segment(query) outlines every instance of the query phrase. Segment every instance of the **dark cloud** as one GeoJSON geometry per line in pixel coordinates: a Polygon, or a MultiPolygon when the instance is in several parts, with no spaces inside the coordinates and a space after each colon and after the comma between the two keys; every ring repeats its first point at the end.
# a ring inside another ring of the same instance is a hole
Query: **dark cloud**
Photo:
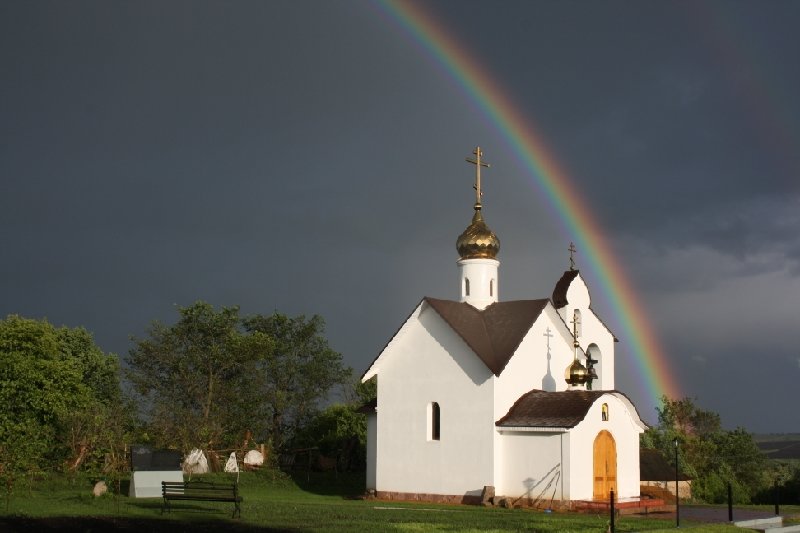
{"type": "MultiPolygon", "coordinates": [[[[4,251],[0,267],[0,314],[16,313],[89,328],[105,350],[126,353],[130,335],[142,335],[151,320],[173,321],[176,307],[202,298],[217,305],[241,305],[244,312],[322,313],[333,344],[361,372],[423,295],[455,297],[455,238],[470,221],[472,172],[463,159],[479,143],[493,167],[486,173],[485,217],[502,240],[500,298],[545,298],[567,264],[568,231],[504,140],[459,84],[375,4],[316,2],[141,2],[126,4],[33,1],[0,5],[0,234],[4,251]]],[[[583,195],[633,283],[685,390],[730,423],[760,430],[791,430],[789,391],[800,373],[793,315],[800,292],[798,141],[800,72],[795,67],[797,5],[714,2],[486,2],[433,2],[423,5],[514,101],[518,114],[540,134],[583,195]],[[709,370],[725,370],[724,380],[706,380],[709,370]],[[783,415],[764,419],[761,408],[783,415]]],[[[648,405],[623,338],[617,385],[648,405]]],[[[583,251],[578,250],[596,305],[615,331],[621,330],[583,251]]]]}

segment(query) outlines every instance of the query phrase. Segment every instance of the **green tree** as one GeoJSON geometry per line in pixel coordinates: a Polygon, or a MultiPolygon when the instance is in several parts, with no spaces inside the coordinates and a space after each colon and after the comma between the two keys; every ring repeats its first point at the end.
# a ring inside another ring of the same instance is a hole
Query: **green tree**
{"type": "Polygon", "coordinates": [[[358,411],[354,405],[337,403],[329,406],[313,417],[307,425],[298,432],[293,443],[297,448],[318,448],[321,455],[336,459],[337,467],[341,470],[364,470],[366,463],[366,416],[358,411]]]}
{"type": "Polygon", "coordinates": [[[296,431],[304,426],[317,412],[321,402],[327,399],[329,394],[334,388],[345,384],[351,373],[350,369],[343,365],[341,354],[330,348],[324,336],[324,320],[317,314],[308,319],[304,316],[288,317],[278,313],[267,316],[255,315],[244,320],[245,329],[252,334],[263,334],[274,341],[272,350],[262,352],[258,364],[258,372],[252,376],[268,411],[267,430],[273,448],[280,451],[291,441],[296,431]]]}
{"type": "Polygon", "coordinates": [[[114,405],[120,398],[118,363],[116,356],[104,353],[94,344],[91,334],[82,328],[56,328],[45,320],[35,320],[11,315],[0,322],[0,404],[3,408],[0,412],[0,475],[5,478],[7,489],[11,489],[16,478],[27,473],[54,468],[65,463],[79,468],[87,456],[74,453],[82,446],[70,446],[71,422],[75,417],[114,405]]]}
{"type": "Polygon", "coordinates": [[[224,307],[218,311],[206,302],[198,302],[188,307],[178,307],[180,319],[170,327],[155,321],[152,325],[147,339],[135,339],[135,346],[129,353],[126,376],[142,399],[149,428],[156,444],[186,450],[197,447],[207,450],[230,444],[253,424],[258,424],[264,416],[247,381],[254,369],[255,360],[271,350],[271,340],[263,335],[252,335],[246,338],[240,329],[239,307],[224,307]]]}
{"type": "Polygon", "coordinates": [[[349,383],[344,390],[344,402],[352,405],[357,409],[377,399],[377,375],[362,383],[360,376],[351,376],[349,383]]]}
{"type": "Polygon", "coordinates": [[[765,460],[750,434],[741,427],[731,431],[723,430],[719,414],[699,408],[690,398],[672,400],[664,396],[662,400],[662,407],[658,409],[658,426],[651,427],[642,435],[641,442],[643,447],[659,449],[670,463],[674,463],[674,440],[678,440],[680,452],[680,469],[693,479],[692,492],[694,498],[711,503],[721,503],[727,500],[727,483],[732,485],[734,500],[738,503],[749,503],[753,495],[761,490],[764,480],[763,472],[765,460]]]}

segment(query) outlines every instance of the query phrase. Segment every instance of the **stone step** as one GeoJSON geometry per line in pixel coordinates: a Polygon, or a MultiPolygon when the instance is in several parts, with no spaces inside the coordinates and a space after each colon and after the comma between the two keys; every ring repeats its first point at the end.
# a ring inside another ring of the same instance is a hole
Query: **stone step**
{"type": "Polygon", "coordinates": [[[783,529],[783,520],[781,516],[773,516],[775,517],[753,519],[740,521],[734,521],[733,524],[738,527],[748,529],[759,531],[764,531],[775,532],[783,529]]]}

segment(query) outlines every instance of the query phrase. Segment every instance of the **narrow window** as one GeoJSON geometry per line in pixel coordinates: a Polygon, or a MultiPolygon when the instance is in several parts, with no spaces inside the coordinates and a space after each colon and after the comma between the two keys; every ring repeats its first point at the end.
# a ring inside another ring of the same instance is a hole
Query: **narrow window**
{"type": "Polygon", "coordinates": [[[465,278],[465,296],[469,296],[470,294],[470,283],[468,278],[465,278]]]}
{"type": "Polygon", "coordinates": [[[432,402],[430,405],[430,440],[440,440],[440,408],[438,402],[432,402]]]}
{"type": "Polygon", "coordinates": [[[605,403],[603,404],[602,405],[602,412],[601,410],[602,421],[608,421],[609,418],[608,405],[609,404],[605,403]]]}
{"type": "Polygon", "coordinates": [[[494,281],[493,278],[490,282],[489,293],[490,297],[493,297],[494,295],[494,281]]]}

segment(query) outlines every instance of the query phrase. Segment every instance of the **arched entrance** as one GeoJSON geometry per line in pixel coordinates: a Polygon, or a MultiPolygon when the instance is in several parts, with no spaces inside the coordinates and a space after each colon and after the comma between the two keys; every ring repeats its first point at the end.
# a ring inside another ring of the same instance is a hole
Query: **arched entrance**
{"type": "Polygon", "coordinates": [[[612,435],[608,431],[604,430],[599,432],[594,441],[593,454],[593,477],[594,481],[593,498],[596,500],[608,500],[611,489],[617,494],[617,458],[615,441],[612,435]]]}

